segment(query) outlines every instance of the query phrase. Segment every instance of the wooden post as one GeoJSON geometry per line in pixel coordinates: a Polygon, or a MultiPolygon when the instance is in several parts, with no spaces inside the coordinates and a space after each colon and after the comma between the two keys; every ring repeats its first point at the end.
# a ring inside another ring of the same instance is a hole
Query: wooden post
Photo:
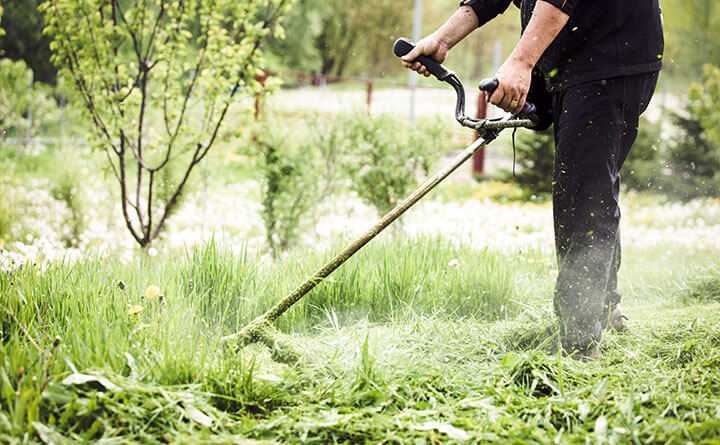
{"type": "MultiPolygon", "coordinates": [[[[478,178],[484,174],[485,159],[484,150],[480,150],[473,155],[472,170],[473,177],[478,178]]],[[[480,91],[478,96],[477,105],[477,112],[476,117],[479,119],[483,119],[487,117],[487,100],[484,92],[480,91]]],[[[480,138],[480,135],[476,130],[475,135],[476,140],[480,138]]]]}
{"type": "MultiPolygon", "coordinates": [[[[263,105],[262,100],[262,93],[258,93],[255,95],[254,112],[254,116],[255,120],[259,120],[261,116],[262,112],[263,105]]],[[[268,72],[262,71],[254,77],[263,87],[265,84],[268,76],[268,72]]]]}
{"type": "Polygon", "coordinates": [[[366,102],[367,114],[371,114],[372,99],[373,93],[373,81],[371,80],[367,80],[366,83],[366,102]]]}

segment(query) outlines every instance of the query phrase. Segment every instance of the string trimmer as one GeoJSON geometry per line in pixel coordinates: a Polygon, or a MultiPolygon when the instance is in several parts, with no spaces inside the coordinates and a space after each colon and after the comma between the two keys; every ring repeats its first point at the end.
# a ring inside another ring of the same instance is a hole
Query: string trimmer
{"type": "MultiPolygon", "coordinates": [[[[420,62],[439,80],[450,84],[455,90],[457,97],[455,116],[460,125],[474,130],[479,134],[479,138],[463,150],[444,168],[428,179],[409,196],[383,217],[358,239],[353,242],[293,291],[262,315],[257,318],[237,333],[223,338],[223,343],[234,342],[239,349],[252,343],[261,343],[271,348],[276,358],[288,360],[292,358],[293,352],[280,342],[273,324],[276,320],[380,233],[384,230],[482,148],[494,140],[503,129],[512,128],[533,128],[537,122],[534,105],[526,104],[522,112],[517,115],[494,119],[475,119],[465,115],[465,93],[463,84],[456,75],[430,57],[422,56],[416,60],[420,62]]],[[[394,45],[394,52],[397,57],[402,57],[410,52],[415,46],[408,39],[398,39],[394,45]]],[[[491,95],[499,85],[497,78],[480,82],[479,89],[491,95]]]]}

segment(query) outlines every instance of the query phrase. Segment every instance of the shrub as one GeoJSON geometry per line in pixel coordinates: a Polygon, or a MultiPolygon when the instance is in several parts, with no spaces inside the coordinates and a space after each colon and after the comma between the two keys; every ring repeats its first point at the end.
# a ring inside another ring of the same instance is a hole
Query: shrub
{"type": "Polygon", "coordinates": [[[399,201],[407,196],[417,184],[419,177],[427,176],[434,162],[440,154],[444,133],[439,125],[427,125],[411,130],[395,119],[384,117],[375,118],[358,115],[345,120],[340,124],[346,126],[346,157],[343,166],[352,181],[351,188],[366,203],[376,208],[378,212],[384,214],[396,206],[399,201]]]}
{"type": "Polygon", "coordinates": [[[667,164],[666,160],[667,154],[661,136],[662,122],[651,122],[644,118],[640,121],[638,137],[622,169],[622,181],[628,188],[639,191],[650,190],[662,190],[666,181],[660,176],[664,174],[664,169],[667,164]]]}
{"type": "Polygon", "coordinates": [[[11,193],[10,194],[11,188],[5,177],[0,180],[0,251],[4,248],[5,243],[12,240],[12,227],[19,217],[18,210],[11,193]]]}
{"type": "Polygon", "coordinates": [[[699,197],[720,196],[720,68],[706,65],[703,83],[692,85],[689,92],[689,101],[684,113],[674,115],[673,120],[677,127],[677,133],[671,142],[669,148],[669,162],[673,177],[669,187],[672,194],[682,199],[691,199],[699,197]]]}
{"type": "Polygon", "coordinates": [[[0,59],[0,128],[8,131],[11,136],[18,136],[31,137],[45,126],[58,120],[60,116],[60,111],[53,97],[50,87],[42,84],[33,82],[33,73],[23,61],[15,61],[8,59],[0,59]]]}
{"type": "Polygon", "coordinates": [[[316,148],[309,139],[297,141],[292,138],[289,132],[281,130],[279,126],[262,126],[254,138],[258,171],[261,187],[262,218],[265,226],[267,244],[274,258],[294,245],[299,237],[299,228],[303,219],[311,209],[318,196],[320,180],[322,176],[316,148]]]}
{"type": "Polygon", "coordinates": [[[51,193],[53,198],[64,203],[68,210],[68,214],[64,221],[64,230],[62,234],[62,240],[67,247],[79,247],[81,236],[87,224],[81,185],[76,170],[72,170],[66,167],[59,171],[52,180],[51,193]]]}
{"type": "MultiPolygon", "coordinates": [[[[517,168],[514,179],[527,197],[534,196],[547,196],[552,193],[555,143],[552,129],[544,132],[522,132],[515,143],[517,168]]],[[[512,179],[512,174],[506,174],[507,179],[512,179]]]]}

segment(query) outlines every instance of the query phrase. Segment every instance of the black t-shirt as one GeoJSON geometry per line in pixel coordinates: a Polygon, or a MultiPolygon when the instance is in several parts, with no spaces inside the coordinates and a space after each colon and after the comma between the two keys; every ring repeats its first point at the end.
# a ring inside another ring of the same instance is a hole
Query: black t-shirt
{"type": "MultiPolygon", "coordinates": [[[[658,0],[539,0],[550,3],[561,9],[570,16],[568,23],[543,55],[536,68],[544,77],[549,91],[556,91],[588,81],[653,72],[661,70],[664,45],[661,11],[658,0]]],[[[478,16],[481,26],[506,10],[512,2],[521,9],[523,31],[529,22],[537,0],[465,0],[460,4],[471,6],[478,16]]]]}

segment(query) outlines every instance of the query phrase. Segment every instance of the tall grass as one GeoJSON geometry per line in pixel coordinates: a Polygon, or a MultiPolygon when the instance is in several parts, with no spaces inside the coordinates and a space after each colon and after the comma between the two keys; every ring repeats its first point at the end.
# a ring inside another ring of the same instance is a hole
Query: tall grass
{"type": "MultiPolygon", "coordinates": [[[[202,365],[220,336],[234,331],[264,311],[305,278],[326,259],[327,255],[296,256],[275,265],[263,264],[244,253],[236,254],[220,251],[213,242],[184,256],[159,259],[143,257],[126,266],[115,260],[88,259],[72,264],[53,263],[42,269],[29,265],[0,276],[0,293],[3,297],[3,336],[6,348],[24,348],[31,337],[38,344],[49,345],[55,337],[60,337],[74,364],[82,369],[100,363],[117,370],[126,365],[126,352],[147,356],[164,365],[155,368],[162,375],[162,366],[174,367],[174,363],[193,363],[202,365]],[[149,286],[158,286],[160,295],[146,294],[149,286]]],[[[417,313],[450,319],[465,318],[491,320],[506,317],[514,312],[517,288],[511,260],[489,252],[457,247],[436,239],[422,239],[415,241],[391,241],[371,246],[351,261],[280,320],[279,327],[287,331],[302,331],[327,324],[331,313],[335,322],[348,323],[358,320],[377,322],[400,320],[417,313]]],[[[170,378],[182,379],[182,370],[170,378]]]]}
{"type": "MultiPolygon", "coordinates": [[[[245,253],[231,254],[211,243],[196,251],[160,259],[142,256],[128,265],[112,259],[86,259],[73,264],[53,263],[44,268],[28,265],[0,275],[2,306],[0,313],[0,380],[3,386],[0,404],[0,430],[13,435],[34,429],[33,424],[79,425],[94,430],[88,437],[103,433],[104,428],[85,425],[95,416],[82,406],[89,402],[110,417],[155,418],[147,435],[155,428],[178,429],[165,411],[188,417],[185,396],[169,390],[168,386],[204,381],[216,405],[248,410],[265,391],[252,377],[254,365],[226,352],[218,338],[237,329],[269,307],[320,265],[328,255],[294,256],[281,263],[265,264],[245,253]],[[89,401],[59,384],[57,378],[73,370],[91,370],[116,377],[143,394],[117,401],[114,395],[93,395],[89,401]],[[141,407],[130,410],[130,405],[137,402],[141,407]]],[[[511,260],[491,253],[453,246],[436,238],[411,241],[389,241],[370,246],[283,318],[279,326],[286,331],[301,331],[360,320],[383,321],[410,319],[419,313],[451,320],[504,318],[513,312],[516,288],[511,260]]],[[[371,365],[366,355],[365,369],[371,365]]]]}
{"type": "MultiPolygon", "coordinates": [[[[337,322],[351,322],[359,319],[380,322],[402,319],[408,314],[418,312],[452,319],[465,318],[492,320],[507,317],[516,309],[517,282],[511,260],[487,251],[479,251],[463,246],[457,247],[439,239],[414,240],[400,240],[371,245],[352,259],[280,320],[279,327],[288,331],[308,328],[333,318],[337,322]]],[[[205,320],[228,329],[237,329],[259,314],[298,285],[327,259],[328,255],[308,255],[297,254],[274,266],[260,265],[245,254],[236,255],[220,252],[212,244],[191,254],[178,268],[178,283],[182,283],[182,291],[200,312],[205,320]]]]}
{"type": "MultiPolygon", "coordinates": [[[[130,264],[91,258],[72,264],[51,264],[44,269],[29,265],[0,276],[0,443],[78,443],[102,439],[124,443],[241,443],[248,438],[296,443],[422,442],[569,443],[662,443],[717,438],[716,406],[720,335],[716,306],[642,307],[654,314],[631,335],[607,337],[602,362],[586,366],[535,351],[551,315],[538,309],[538,300],[549,301],[551,286],[545,285],[551,261],[533,256],[505,257],[434,239],[384,241],[371,245],[283,318],[280,325],[286,332],[314,332],[314,337],[292,338],[304,350],[302,362],[292,367],[272,363],[263,349],[248,349],[239,354],[222,347],[218,340],[264,310],[326,259],[327,254],[295,255],[280,263],[262,263],[247,253],[231,254],[211,243],[199,250],[163,258],[140,257],[130,264]],[[69,374],[78,372],[110,380],[78,384],[62,383],[69,374]],[[523,306],[523,317],[511,318],[523,306]]],[[[707,280],[687,281],[694,303],[714,298],[714,274],[707,280]]]]}

